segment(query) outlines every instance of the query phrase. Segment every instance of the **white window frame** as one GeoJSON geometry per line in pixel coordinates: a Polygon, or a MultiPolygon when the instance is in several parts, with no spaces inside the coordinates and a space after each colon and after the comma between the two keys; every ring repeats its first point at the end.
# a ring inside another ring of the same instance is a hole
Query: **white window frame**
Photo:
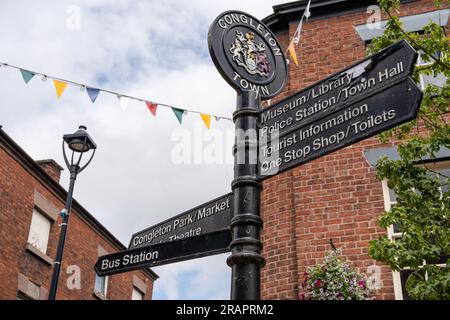
{"type": "Polygon", "coordinates": [[[37,208],[35,206],[33,209],[32,217],[29,230],[27,242],[41,252],[46,255],[48,250],[48,246],[51,229],[51,228],[53,221],[44,213],[37,208]],[[46,222],[48,222],[48,230],[44,230],[46,231],[46,239],[38,239],[38,242],[43,241],[43,247],[41,247],[39,243],[37,244],[33,240],[32,235],[39,234],[40,237],[42,235],[34,232],[36,227],[38,229],[37,222],[38,224],[37,219],[41,219],[41,218],[45,219],[46,222]],[[40,218],[35,218],[38,217],[40,218]]]}
{"type": "MultiPolygon", "coordinates": [[[[433,61],[427,62],[423,62],[420,51],[418,57],[416,64],[416,66],[428,66],[433,64],[433,61]]],[[[426,89],[425,80],[425,75],[421,74],[419,74],[419,82],[421,90],[423,91],[426,89]]],[[[443,54],[440,52],[439,54],[442,56],[443,54]]],[[[436,77],[433,78],[436,79],[436,77]]],[[[432,77],[431,75],[430,77],[432,77]]]]}
{"type": "MultiPolygon", "coordinates": [[[[394,292],[396,300],[403,300],[403,294],[401,281],[400,272],[396,271],[392,271],[393,277],[394,292]]],[[[382,180],[382,186],[384,202],[385,211],[389,211],[396,202],[395,200],[391,200],[389,188],[387,184],[387,180],[382,180]]],[[[423,165],[435,171],[441,169],[446,168],[450,168],[450,161],[444,161],[440,162],[436,162],[423,165]]],[[[390,225],[387,229],[387,235],[389,240],[393,241],[402,237],[402,233],[400,232],[395,233],[393,225],[390,225]]],[[[445,264],[435,264],[438,266],[445,267],[445,264]]],[[[405,268],[402,270],[407,270],[410,268],[405,268]]],[[[425,279],[427,279],[427,275],[425,275],[425,279]]]]}
{"type": "MultiPolygon", "coordinates": [[[[392,271],[395,300],[403,300],[403,296],[401,283],[400,272],[396,271],[392,271]]],[[[394,203],[395,205],[395,201],[391,201],[391,197],[390,196],[386,178],[385,180],[382,180],[382,186],[384,202],[385,211],[389,211],[391,208],[394,203]]],[[[387,235],[390,240],[394,242],[395,238],[393,230],[393,225],[390,225],[387,229],[387,235]]]]}
{"type": "Polygon", "coordinates": [[[94,283],[94,293],[101,296],[101,297],[106,298],[107,298],[108,288],[109,276],[101,277],[96,274],[95,276],[94,283]],[[96,287],[97,279],[103,279],[104,283],[104,292],[102,292],[98,291],[96,287]]]}

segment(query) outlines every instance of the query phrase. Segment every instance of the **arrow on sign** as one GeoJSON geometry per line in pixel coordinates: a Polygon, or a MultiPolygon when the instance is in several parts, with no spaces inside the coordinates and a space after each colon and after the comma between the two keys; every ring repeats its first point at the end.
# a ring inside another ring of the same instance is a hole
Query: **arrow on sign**
{"type": "Polygon", "coordinates": [[[95,265],[95,272],[100,276],[105,276],[139,269],[152,267],[171,263],[193,259],[215,254],[224,253],[228,251],[231,240],[231,234],[229,230],[206,234],[186,239],[177,240],[170,242],[162,243],[151,246],[143,247],[107,255],[100,257],[95,265]]]}
{"type": "Polygon", "coordinates": [[[259,153],[260,158],[259,167],[259,179],[264,179],[315,159],[394,127],[414,119],[417,115],[422,97],[422,93],[412,79],[408,78],[402,82],[388,88],[384,91],[365,98],[333,113],[301,127],[292,132],[272,141],[265,145],[260,146],[259,153]]]}
{"type": "Polygon", "coordinates": [[[224,230],[229,230],[233,211],[233,194],[229,193],[171,218],[134,234],[131,239],[129,249],[132,249],[180,239],[184,239],[209,233],[224,230]]]}
{"type": "Polygon", "coordinates": [[[367,58],[299,92],[260,112],[259,135],[262,140],[270,140],[270,134],[275,134],[282,136],[299,128],[348,106],[403,81],[410,76],[417,60],[417,53],[406,41],[402,40],[367,58]]]}
{"type": "Polygon", "coordinates": [[[399,125],[415,118],[422,98],[422,93],[410,77],[418,54],[406,41],[402,40],[366,59],[292,96],[260,113],[259,134],[259,155],[258,178],[261,180],[282,172],[399,125]]]}

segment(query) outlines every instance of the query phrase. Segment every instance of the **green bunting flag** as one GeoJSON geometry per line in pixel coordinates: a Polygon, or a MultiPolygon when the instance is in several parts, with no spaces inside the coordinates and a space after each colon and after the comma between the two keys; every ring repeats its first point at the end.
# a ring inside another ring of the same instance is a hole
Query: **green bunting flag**
{"type": "Polygon", "coordinates": [[[24,79],[25,83],[27,83],[33,78],[35,74],[31,72],[21,69],[20,68],[21,75],[22,73],[23,81],[24,79]]]}
{"type": "Polygon", "coordinates": [[[172,109],[180,124],[182,124],[182,119],[184,112],[184,110],[176,108],[171,107],[173,108],[172,109]]]}

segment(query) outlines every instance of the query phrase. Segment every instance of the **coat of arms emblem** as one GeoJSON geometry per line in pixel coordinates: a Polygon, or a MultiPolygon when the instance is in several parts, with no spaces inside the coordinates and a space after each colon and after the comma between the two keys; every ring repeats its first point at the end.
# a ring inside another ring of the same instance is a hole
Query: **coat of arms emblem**
{"type": "Polygon", "coordinates": [[[240,66],[244,68],[249,74],[254,75],[258,75],[264,77],[268,77],[271,69],[270,63],[266,53],[266,48],[265,44],[261,42],[257,43],[255,41],[255,36],[253,32],[249,32],[244,35],[241,31],[236,31],[236,38],[229,51],[233,54],[232,59],[240,66]]]}

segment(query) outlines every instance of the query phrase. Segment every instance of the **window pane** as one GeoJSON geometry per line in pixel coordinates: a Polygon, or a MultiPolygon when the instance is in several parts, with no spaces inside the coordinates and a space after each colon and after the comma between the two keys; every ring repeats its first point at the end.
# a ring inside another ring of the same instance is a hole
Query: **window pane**
{"type": "Polygon", "coordinates": [[[27,241],[45,254],[47,251],[48,241],[51,224],[50,220],[45,216],[38,211],[39,210],[34,209],[31,223],[29,236],[27,241]]]}
{"type": "Polygon", "coordinates": [[[132,300],[143,300],[144,298],[144,294],[138,289],[134,287],[132,293],[132,300]]]}
{"type": "MultiPolygon", "coordinates": [[[[434,62],[433,58],[429,58],[428,62],[427,60],[426,62],[424,58],[424,53],[421,49],[418,53],[419,53],[417,61],[416,60],[416,65],[424,65],[431,64],[434,62]]],[[[441,59],[443,56],[441,51],[437,50],[436,50],[433,55],[433,57],[437,59],[441,59]]]]}
{"type": "Polygon", "coordinates": [[[400,275],[402,290],[403,300],[413,300],[412,297],[409,296],[406,290],[406,282],[409,276],[412,272],[411,270],[402,270],[400,271],[400,275]]]}
{"type": "Polygon", "coordinates": [[[443,74],[440,74],[435,77],[431,75],[423,75],[423,82],[425,89],[428,84],[432,84],[442,88],[444,86],[447,79],[443,74]]]}
{"type": "Polygon", "coordinates": [[[96,274],[95,280],[95,284],[94,291],[101,294],[106,297],[106,285],[107,277],[100,277],[97,275],[96,274]]]}
{"type": "Polygon", "coordinates": [[[450,168],[445,168],[447,169],[438,170],[439,173],[442,174],[440,177],[442,183],[441,189],[443,193],[448,192],[449,188],[450,178],[450,168]]]}
{"type": "Polygon", "coordinates": [[[448,261],[449,263],[450,261],[450,255],[443,255],[438,258],[439,259],[433,260],[426,260],[427,264],[431,264],[446,265],[448,261]]]}
{"type": "MultiPolygon", "coordinates": [[[[447,79],[445,75],[441,74],[440,74],[436,76],[436,77],[432,75],[421,75],[423,87],[422,89],[426,88],[428,84],[433,84],[439,87],[443,87],[444,86],[447,79]]],[[[419,56],[417,62],[417,66],[424,65],[428,65],[432,63],[434,63],[433,62],[432,58],[430,61],[425,62],[422,56],[423,52],[419,52],[419,56]]],[[[436,51],[434,55],[434,57],[439,59],[442,58],[442,54],[440,51],[436,51]]]]}
{"type": "Polygon", "coordinates": [[[396,223],[397,224],[393,224],[393,232],[396,233],[401,233],[402,231],[401,232],[400,224],[396,223]]]}
{"type": "Polygon", "coordinates": [[[394,191],[390,189],[389,190],[389,200],[392,204],[392,202],[396,202],[397,201],[397,197],[394,191]]]}

